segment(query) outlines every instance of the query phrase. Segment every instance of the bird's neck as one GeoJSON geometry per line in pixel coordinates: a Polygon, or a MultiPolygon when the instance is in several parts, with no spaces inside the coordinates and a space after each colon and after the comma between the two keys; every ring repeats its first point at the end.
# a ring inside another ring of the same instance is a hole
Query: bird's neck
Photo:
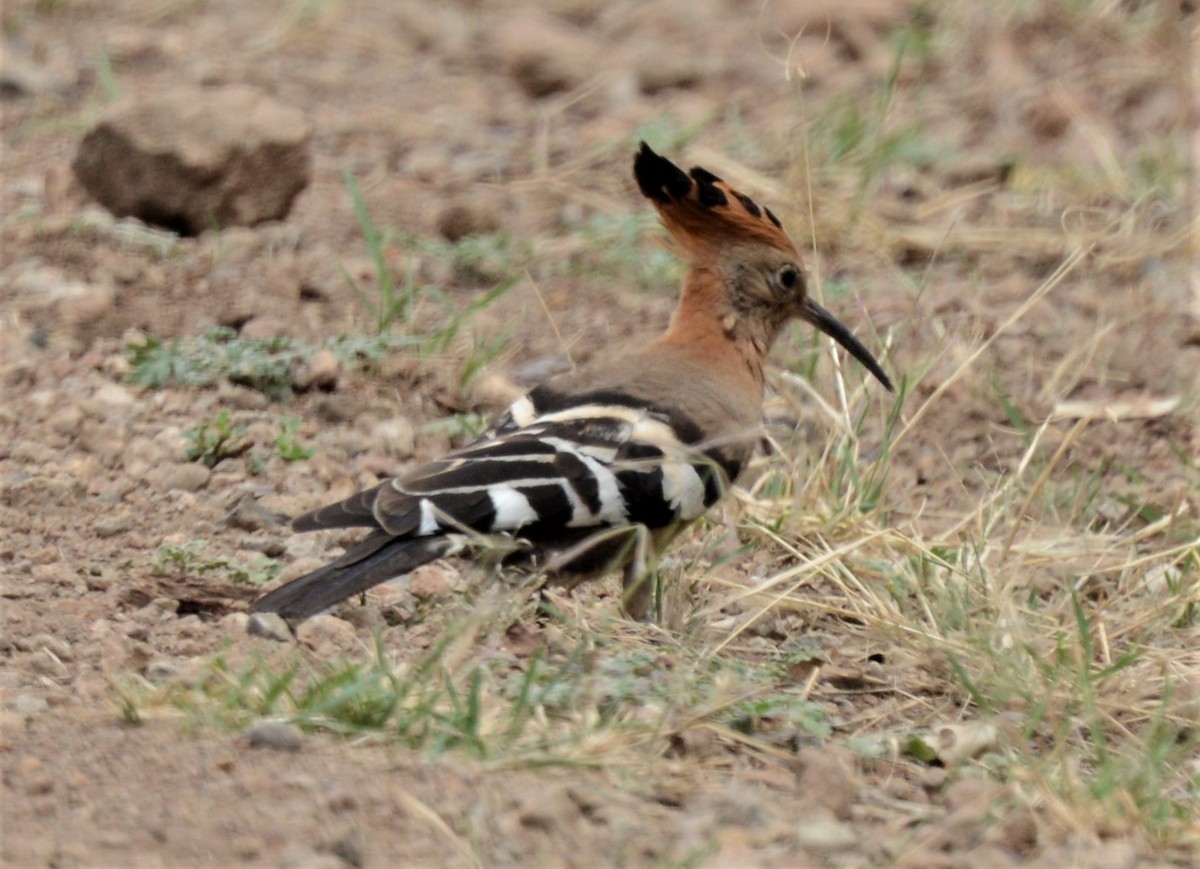
{"type": "Polygon", "coordinates": [[[766,356],[781,326],[738,310],[730,303],[730,295],[719,268],[714,266],[692,266],[684,279],[681,299],[668,328],[654,343],[660,347],[677,352],[762,394],[766,356]]]}

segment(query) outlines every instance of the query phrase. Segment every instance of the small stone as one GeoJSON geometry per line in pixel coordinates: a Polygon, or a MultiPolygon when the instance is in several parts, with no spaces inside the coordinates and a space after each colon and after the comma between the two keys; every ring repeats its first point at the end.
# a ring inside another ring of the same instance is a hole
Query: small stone
{"type": "Polygon", "coordinates": [[[18,650],[31,652],[45,650],[61,660],[71,660],[72,652],[70,644],[45,632],[30,636],[20,637],[14,641],[14,645],[18,650]]]}
{"type": "Polygon", "coordinates": [[[84,574],[85,587],[90,591],[100,592],[104,592],[110,589],[114,584],[116,580],[111,569],[102,567],[94,567],[84,574]]]}
{"type": "Polygon", "coordinates": [[[249,616],[245,631],[250,635],[280,642],[289,642],[294,637],[286,621],[276,613],[254,613],[249,616]]]}
{"type": "Polygon", "coordinates": [[[110,538],[124,533],[132,529],[134,523],[132,516],[126,513],[122,513],[98,519],[92,527],[96,536],[102,539],[110,538]]]}
{"type": "Polygon", "coordinates": [[[77,405],[68,405],[55,412],[48,421],[50,428],[58,434],[66,436],[74,436],[78,431],[83,419],[83,412],[77,405]]]}
{"type": "Polygon", "coordinates": [[[320,614],[304,621],[296,627],[296,638],[298,642],[315,650],[328,652],[353,650],[360,645],[354,627],[341,618],[328,614],[320,614]]]}
{"type": "Polygon", "coordinates": [[[73,502],[85,493],[86,488],[82,480],[70,477],[31,476],[8,482],[0,481],[0,502],[16,508],[32,508],[43,509],[48,506],[59,506],[73,502]]]}
{"type": "Polygon", "coordinates": [[[406,417],[397,417],[377,423],[373,428],[371,434],[372,439],[381,445],[392,458],[404,460],[413,457],[416,446],[416,433],[413,425],[406,417]]]}
{"type": "Polygon", "coordinates": [[[162,491],[197,491],[207,485],[212,472],[202,464],[195,462],[186,462],[166,465],[152,469],[149,475],[149,482],[162,491]]]}
{"type": "Polygon", "coordinates": [[[443,565],[432,564],[421,566],[410,573],[409,588],[412,595],[418,598],[437,601],[445,599],[451,595],[453,588],[450,576],[453,569],[443,565]]]}
{"type": "Polygon", "coordinates": [[[571,364],[566,356],[559,354],[552,354],[537,357],[517,367],[513,373],[514,378],[519,385],[525,389],[538,384],[552,376],[570,370],[571,364]]]}
{"type": "Polygon", "coordinates": [[[568,24],[537,13],[510,15],[494,34],[496,52],[503,67],[528,96],[537,99],[571,89],[583,83],[595,66],[597,46],[583,31],[568,24]]]}
{"type": "Polygon", "coordinates": [[[56,679],[64,679],[69,675],[69,671],[65,664],[56,656],[47,649],[33,655],[29,661],[29,669],[34,673],[56,679]]]}
{"type": "Polygon", "coordinates": [[[855,789],[842,763],[829,751],[809,747],[800,749],[796,756],[797,776],[797,791],[806,799],[842,820],[849,819],[855,793],[855,789]]]}
{"type": "Polygon", "coordinates": [[[321,398],[316,405],[316,411],[318,418],[327,423],[340,423],[352,421],[356,419],[363,407],[361,399],[342,393],[337,393],[321,398]]]}
{"type": "Polygon", "coordinates": [[[228,635],[234,635],[240,633],[250,633],[249,628],[250,616],[244,612],[232,612],[221,618],[218,623],[218,627],[221,633],[228,635]]]}
{"type": "Polygon", "coordinates": [[[87,409],[94,416],[103,420],[109,420],[124,416],[131,406],[135,404],[136,399],[130,390],[118,384],[107,382],[101,385],[92,396],[87,409]]]}
{"type": "Polygon", "coordinates": [[[267,341],[290,334],[291,330],[289,326],[283,319],[270,315],[259,315],[245,322],[239,331],[239,337],[250,340],[267,341]]]}
{"type": "Polygon", "coordinates": [[[1028,809],[1018,809],[1011,813],[986,833],[986,839],[1014,853],[1025,855],[1031,855],[1037,847],[1039,839],[1039,832],[1036,815],[1028,809]]]}
{"type": "Polygon", "coordinates": [[[346,865],[337,855],[326,853],[320,853],[306,849],[297,849],[285,853],[278,864],[280,869],[346,869],[346,865]]]}
{"type": "Polygon", "coordinates": [[[459,200],[451,203],[442,210],[437,219],[438,232],[448,241],[455,242],[469,236],[496,232],[503,226],[500,214],[484,200],[459,200]]]}
{"type": "Polygon", "coordinates": [[[853,826],[829,817],[817,816],[803,820],[796,830],[796,841],[805,849],[826,853],[849,850],[859,843],[860,836],[853,826]]]}
{"type": "Polygon", "coordinates": [[[232,511],[226,516],[225,521],[229,526],[247,531],[255,531],[278,526],[280,522],[279,518],[261,505],[257,498],[249,494],[244,494],[238,500],[232,511]]]}
{"type": "Polygon", "coordinates": [[[328,842],[322,849],[337,857],[346,864],[352,867],[363,867],[366,861],[361,836],[355,830],[350,830],[328,842]]]}
{"type": "Polygon", "coordinates": [[[1088,864],[1097,869],[1135,869],[1139,862],[1137,848],[1132,842],[1123,840],[1100,843],[1092,849],[1090,854],[1084,850],[1088,864]]]}
{"type": "Polygon", "coordinates": [[[160,684],[168,682],[179,675],[179,668],[173,663],[166,660],[159,659],[149,662],[146,666],[144,672],[145,678],[152,683],[156,684],[160,684]]]}
{"type": "Polygon", "coordinates": [[[999,787],[992,782],[981,777],[966,777],[949,784],[943,798],[946,809],[950,812],[968,812],[982,817],[998,795],[999,787]]]}
{"type": "Polygon", "coordinates": [[[671,88],[687,89],[695,86],[711,73],[713,66],[711,56],[696,52],[665,53],[658,51],[651,51],[644,54],[636,65],[636,75],[637,83],[643,93],[652,95],[671,88]]]}
{"type": "Polygon", "coordinates": [[[9,706],[12,711],[23,716],[32,716],[48,710],[49,705],[46,699],[36,696],[22,693],[15,696],[10,702],[9,706]]]}
{"type": "Polygon", "coordinates": [[[315,353],[306,365],[299,370],[293,378],[293,386],[298,391],[303,392],[315,389],[326,391],[332,391],[336,388],[340,371],[340,364],[335,354],[329,348],[322,348],[315,353]]]}
{"type": "Polygon", "coordinates": [[[249,726],[244,732],[250,748],[265,748],[281,751],[299,751],[303,744],[303,736],[300,730],[292,724],[278,721],[259,721],[249,726]]]}
{"type": "Polygon", "coordinates": [[[578,807],[570,797],[570,787],[565,785],[552,785],[523,796],[517,809],[519,824],[526,829],[540,831],[570,830],[580,813],[578,807]]]}

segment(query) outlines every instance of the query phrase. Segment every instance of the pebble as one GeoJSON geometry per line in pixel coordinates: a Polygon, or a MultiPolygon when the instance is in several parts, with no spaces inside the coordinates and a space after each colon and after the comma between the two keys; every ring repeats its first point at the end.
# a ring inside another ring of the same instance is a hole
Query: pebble
{"type": "Polygon", "coordinates": [[[809,850],[827,853],[843,851],[853,848],[860,841],[860,836],[853,826],[829,817],[816,816],[803,820],[795,831],[796,839],[801,846],[809,850]]]}
{"type": "Polygon", "coordinates": [[[797,790],[816,805],[830,812],[837,818],[844,819],[849,817],[855,793],[855,789],[845,768],[835,755],[828,750],[806,747],[797,752],[796,763],[798,772],[796,784],[797,790]]]}
{"type": "Polygon", "coordinates": [[[329,614],[321,614],[306,620],[298,625],[296,631],[296,638],[298,642],[324,654],[329,654],[339,651],[348,652],[360,646],[355,628],[344,620],[329,614]]]}
{"type": "Polygon", "coordinates": [[[297,371],[293,378],[293,385],[296,390],[302,392],[317,389],[324,391],[332,391],[336,388],[340,372],[340,364],[335,354],[329,348],[321,348],[315,352],[307,364],[297,371]]]}
{"type": "Polygon", "coordinates": [[[313,851],[305,849],[290,851],[283,856],[279,863],[279,869],[345,869],[346,865],[340,858],[332,854],[313,851]]]}
{"type": "Polygon", "coordinates": [[[147,482],[162,491],[197,491],[205,486],[209,481],[211,474],[210,470],[202,464],[194,462],[188,462],[159,466],[151,469],[147,476],[147,482]]]}
{"type": "Polygon", "coordinates": [[[69,675],[69,671],[64,663],[49,651],[44,650],[33,655],[29,661],[29,668],[31,672],[55,679],[64,679],[69,675]]]}
{"type": "Polygon", "coordinates": [[[42,697],[24,693],[15,696],[10,702],[9,706],[12,711],[23,716],[30,716],[38,714],[49,709],[49,703],[42,697]]]}
{"type": "Polygon", "coordinates": [[[582,30],[538,13],[511,15],[493,34],[495,51],[502,66],[529,97],[539,99],[573,88],[583,83],[595,66],[597,46],[582,30]]]}
{"type": "Polygon", "coordinates": [[[413,424],[405,417],[396,417],[377,423],[371,430],[372,439],[382,447],[391,457],[402,460],[410,458],[414,455],[416,444],[416,433],[413,424]]]}
{"type": "Polygon", "coordinates": [[[40,633],[29,637],[19,637],[14,640],[15,647],[20,650],[30,652],[43,650],[47,651],[63,661],[71,660],[72,652],[70,644],[47,633],[40,633]]]}
{"type": "Polygon", "coordinates": [[[104,539],[113,537],[124,533],[132,529],[134,523],[132,516],[126,513],[122,513],[98,519],[93,525],[93,530],[97,537],[104,539]]]}
{"type": "Polygon", "coordinates": [[[243,494],[225,518],[225,522],[230,526],[245,531],[255,531],[278,526],[280,522],[279,518],[261,505],[258,499],[253,494],[243,494]]]}
{"type": "Polygon", "coordinates": [[[303,744],[303,736],[299,728],[286,722],[274,721],[259,721],[249,726],[243,733],[251,748],[266,748],[281,751],[299,751],[303,744]]]}
{"type": "Polygon", "coordinates": [[[336,423],[349,422],[355,420],[363,408],[361,399],[342,393],[336,393],[323,398],[316,404],[316,413],[319,420],[328,423],[336,423]]]}
{"type": "Polygon", "coordinates": [[[412,595],[418,598],[433,600],[442,600],[450,596],[453,590],[452,576],[457,577],[457,573],[452,567],[436,564],[430,564],[419,567],[410,573],[409,588],[412,595]]]}
{"type": "Polygon", "coordinates": [[[290,642],[293,637],[291,630],[285,620],[276,613],[254,613],[249,616],[246,628],[247,633],[252,636],[256,636],[280,642],[290,642]]]}
{"type": "Polygon", "coordinates": [[[166,660],[158,659],[149,662],[146,666],[144,672],[145,678],[152,683],[157,684],[161,684],[170,681],[179,675],[179,668],[172,662],[166,660]]]}
{"type": "Polygon", "coordinates": [[[92,415],[104,420],[114,420],[125,415],[136,401],[135,397],[129,389],[116,383],[107,382],[100,385],[92,396],[85,409],[92,415]]]}

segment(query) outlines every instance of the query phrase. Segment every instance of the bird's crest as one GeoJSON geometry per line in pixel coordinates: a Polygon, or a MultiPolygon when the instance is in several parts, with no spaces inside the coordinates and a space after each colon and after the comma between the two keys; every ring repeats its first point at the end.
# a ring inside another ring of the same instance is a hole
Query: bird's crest
{"type": "Polygon", "coordinates": [[[754,241],[769,245],[798,258],[799,250],[783,229],[780,221],[769,209],[758,205],[749,197],[739,192],[708,170],[698,166],[686,173],[669,160],[656,153],[643,141],[634,161],[634,174],[642,193],[654,203],[664,226],[673,238],[695,259],[709,259],[730,243],[754,241]]]}

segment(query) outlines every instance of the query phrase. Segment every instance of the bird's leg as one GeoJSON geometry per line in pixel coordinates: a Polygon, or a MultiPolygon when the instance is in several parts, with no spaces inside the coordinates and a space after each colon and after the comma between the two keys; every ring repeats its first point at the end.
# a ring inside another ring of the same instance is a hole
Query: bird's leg
{"type": "Polygon", "coordinates": [[[652,616],[660,615],[661,599],[660,584],[656,569],[656,551],[650,530],[644,525],[639,524],[631,527],[633,546],[631,556],[625,564],[621,607],[629,618],[642,622],[652,621],[652,616]]]}

